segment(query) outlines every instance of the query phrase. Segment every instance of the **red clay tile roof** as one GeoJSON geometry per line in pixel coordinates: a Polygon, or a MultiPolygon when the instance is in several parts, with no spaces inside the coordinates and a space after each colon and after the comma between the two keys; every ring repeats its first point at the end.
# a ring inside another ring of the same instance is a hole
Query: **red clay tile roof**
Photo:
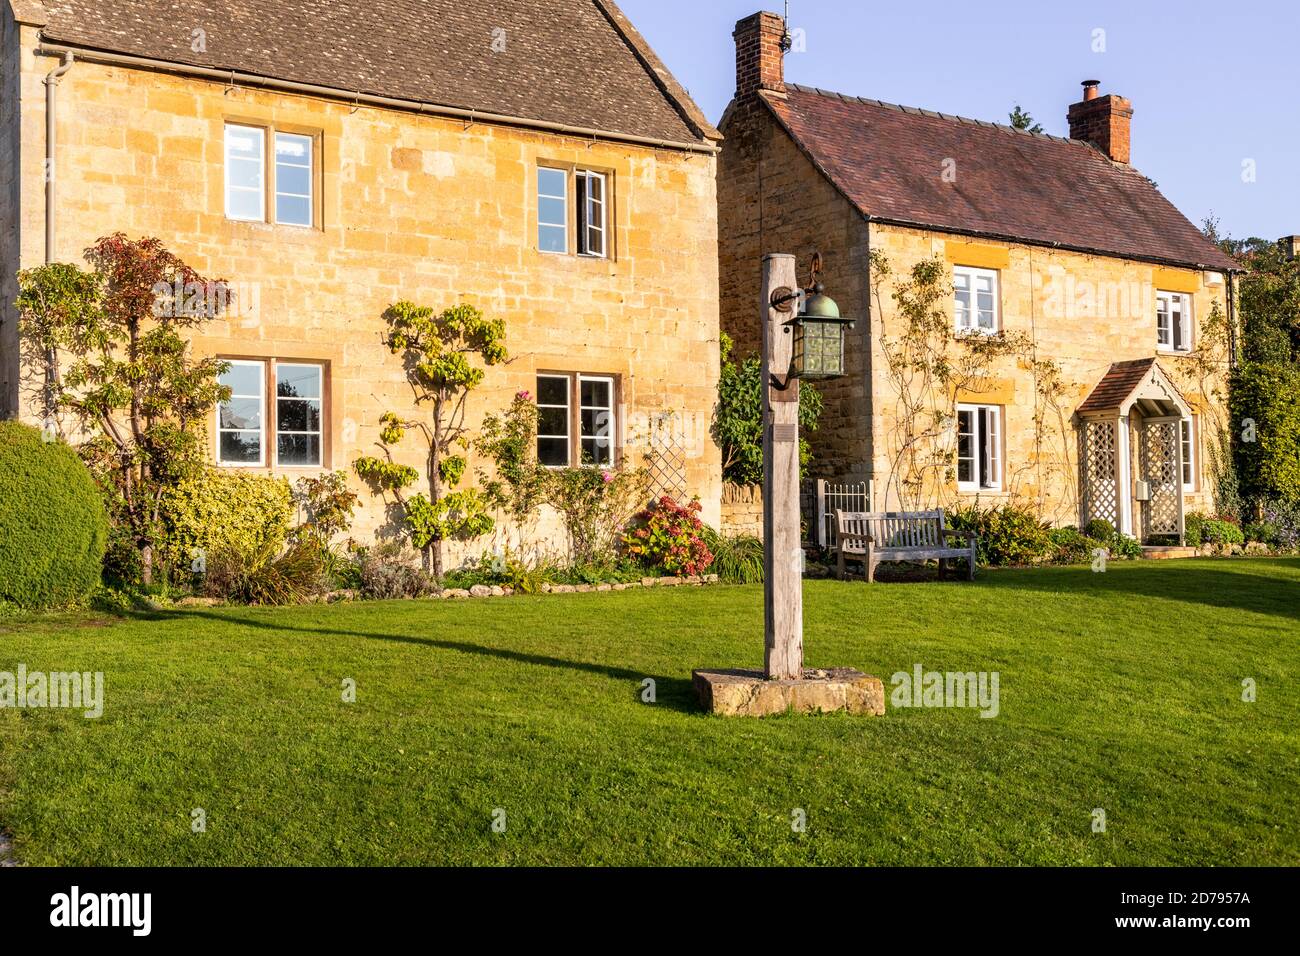
{"type": "Polygon", "coordinates": [[[53,42],[283,80],[673,142],[701,142],[717,134],[611,0],[45,0],[49,19],[42,36],[53,42]],[[204,30],[207,51],[194,51],[194,30],[204,30]],[[504,39],[504,51],[493,52],[493,40],[504,39]]]}
{"type": "Polygon", "coordinates": [[[1119,407],[1143,381],[1155,363],[1155,358],[1143,359],[1114,363],[1085,400],[1077,409],[1078,413],[1109,410],[1119,407]]]}
{"type": "MultiPolygon", "coordinates": [[[[1080,414],[1097,411],[1109,411],[1121,408],[1150,374],[1159,367],[1155,357],[1114,363],[1109,369],[1085,400],[1075,411],[1080,414]]],[[[1188,404],[1174,382],[1160,369],[1160,374],[1183,402],[1188,404]]]]}
{"type": "Polygon", "coordinates": [[[1191,224],[1137,169],[1116,164],[1086,143],[787,84],[787,98],[765,93],[762,98],[797,143],[863,214],[880,221],[1096,252],[1114,256],[1221,270],[1241,268],[1191,224]],[[944,160],[956,160],[955,182],[943,181],[944,160]]]}

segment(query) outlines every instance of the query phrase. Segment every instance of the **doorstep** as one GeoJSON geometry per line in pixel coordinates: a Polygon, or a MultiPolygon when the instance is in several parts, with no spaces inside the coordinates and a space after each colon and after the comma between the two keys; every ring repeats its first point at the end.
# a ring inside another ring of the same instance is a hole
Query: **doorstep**
{"type": "Polygon", "coordinates": [[[1163,560],[1193,558],[1198,556],[1198,551],[1195,547],[1187,546],[1142,546],[1142,558],[1146,560],[1163,560]]]}

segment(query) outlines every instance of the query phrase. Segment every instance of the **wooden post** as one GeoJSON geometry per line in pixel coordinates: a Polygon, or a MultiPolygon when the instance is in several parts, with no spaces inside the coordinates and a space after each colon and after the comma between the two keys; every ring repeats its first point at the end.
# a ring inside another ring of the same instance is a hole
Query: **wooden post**
{"type": "Polygon", "coordinates": [[[793,327],[786,324],[796,316],[798,302],[791,299],[785,312],[771,305],[774,291],[798,292],[795,257],[781,253],[764,256],[760,308],[762,339],[761,367],[766,377],[762,406],[764,478],[765,648],[765,676],[770,679],[802,679],[803,673],[802,620],[802,553],[800,529],[798,414],[799,382],[789,377],[793,353],[793,327]]]}

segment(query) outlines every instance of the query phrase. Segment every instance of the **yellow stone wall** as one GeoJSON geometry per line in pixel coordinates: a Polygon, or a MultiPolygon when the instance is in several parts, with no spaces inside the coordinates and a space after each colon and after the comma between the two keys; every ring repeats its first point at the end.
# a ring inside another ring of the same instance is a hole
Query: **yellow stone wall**
{"type": "MultiPolygon", "coordinates": [[[[940,233],[871,224],[871,249],[887,257],[896,277],[921,260],[935,257],[948,265],[967,265],[998,270],[1002,330],[1027,337],[1039,357],[1053,360],[1059,367],[1063,391],[1055,409],[1042,405],[1043,428],[1036,427],[1036,382],[1032,367],[1033,353],[996,359],[983,379],[958,397],[960,401],[1003,406],[1004,489],[997,494],[980,493],[981,504],[1015,500],[1040,504],[1046,517],[1065,524],[1077,522],[1077,437],[1070,417],[1114,362],[1155,356],[1198,413],[1196,492],[1186,496],[1186,510],[1212,510],[1211,475],[1206,458],[1214,418],[1225,415],[1226,342],[1201,330],[1214,305],[1226,310],[1226,285],[1197,270],[1163,268],[1150,264],[1019,244],[998,244],[940,233]],[[1156,348],[1155,291],[1189,291],[1193,301],[1193,344],[1214,363],[1208,377],[1194,358],[1156,348]]],[[[872,428],[877,448],[872,466],[877,478],[877,505],[884,505],[881,476],[890,474],[889,437],[898,433],[896,392],[887,383],[880,335],[898,335],[902,321],[887,287],[872,297],[872,365],[879,370],[872,383],[872,428]]],[[[951,488],[953,500],[974,498],[951,488]]]]}
{"type": "MultiPolygon", "coordinates": [[[[673,411],[684,419],[687,489],[704,501],[705,519],[716,525],[720,515],[720,457],[708,433],[718,377],[718,279],[715,159],[711,155],[601,142],[250,89],[159,73],[78,62],[60,85],[58,259],[75,262],[97,237],[120,230],[132,237],[154,235],[204,274],[232,281],[256,307],[211,325],[193,342],[197,353],[328,362],[326,467],[349,470],[352,459],[375,451],[382,412],[415,413],[400,362],[381,345],[384,308],[403,297],[438,309],[465,302],[506,321],[510,364],[492,369],[467,408],[469,423],[506,406],[517,390],[532,390],[538,369],[616,375],[622,437],[630,456],[652,417],[673,411]],[[223,208],[223,124],[229,119],[273,124],[320,134],[320,229],[227,221],[223,208]],[[540,161],[577,164],[610,172],[614,255],[608,260],[542,254],[536,242],[536,167],[540,161]]],[[[41,80],[57,61],[33,55],[34,34],[26,29],[22,47],[21,267],[42,262],[44,102],[41,80]]],[[[385,523],[383,505],[366,494],[355,528],[364,535],[385,523]]],[[[422,469],[423,453],[411,435],[398,459],[422,469]]],[[[25,390],[21,415],[33,416],[25,390]]],[[[468,548],[475,554],[492,544],[486,540],[468,548]]],[[[275,469],[293,479],[303,470],[275,469]]]]}

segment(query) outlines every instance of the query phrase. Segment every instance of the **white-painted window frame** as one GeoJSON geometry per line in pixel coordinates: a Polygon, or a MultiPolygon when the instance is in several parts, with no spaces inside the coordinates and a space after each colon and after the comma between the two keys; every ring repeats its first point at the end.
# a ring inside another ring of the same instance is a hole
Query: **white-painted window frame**
{"type": "Polygon", "coordinates": [[[241,394],[232,394],[230,399],[257,399],[259,403],[259,459],[255,462],[226,461],[222,457],[222,448],[221,435],[226,432],[237,433],[254,431],[254,429],[240,428],[223,428],[221,419],[222,407],[225,403],[218,403],[216,411],[216,457],[218,466],[230,468],[264,468],[267,458],[268,426],[268,417],[266,395],[267,369],[268,362],[264,360],[236,359],[227,359],[231,366],[249,366],[258,368],[259,391],[257,395],[241,394]]]}
{"type": "Polygon", "coordinates": [[[540,372],[536,374],[537,384],[537,403],[539,410],[545,408],[558,408],[562,406],[541,402],[540,379],[552,379],[563,380],[565,384],[565,403],[564,407],[565,435],[541,433],[540,424],[537,436],[538,446],[537,451],[540,459],[540,442],[544,439],[554,441],[563,440],[565,444],[565,462],[561,465],[544,464],[543,467],[555,470],[559,470],[570,467],[573,461],[573,376],[560,373],[540,372]]]}
{"type": "Polygon", "coordinates": [[[537,247],[539,252],[549,255],[567,255],[569,248],[569,171],[564,168],[544,164],[538,164],[536,176],[537,201],[536,206],[538,222],[537,230],[537,247]],[[542,199],[559,200],[564,219],[561,224],[542,220],[542,199]],[[564,184],[564,195],[542,192],[543,171],[559,173],[564,184]],[[543,228],[551,229],[560,228],[564,242],[563,248],[558,250],[544,248],[542,242],[543,228]]]}
{"type": "Polygon", "coordinates": [[[266,128],[240,123],[227,122],[224,126],[223,153],[223,176],[225,216],[232,221],[247,222],[266,222],[266,128]],[[231,172],[233,163],[250,163],[255,162],[250,157],[232,157],[230,145],[232,131],[253,134],[260,144],[258,157],[256,161],[258,166],[258,184],[257,188],[231,185],[231,172]],[[257,193],[259,213],[256,218],[233,214],[231,203],[232,193],[257,193]]]}
{"type": "Polygon", "coordinates": [[[582,464],[588,464],[584,459],[586,441],[593,440],[599,444],[603,439],[606,443],[607,460],[596,461],[591,463],[593,467],[614,467],[617,433],[616,382],[613,376],[577,374],[578,420],[578,461],[582,464]],[[595,382],[607,385],[608,405],[587,405],[582,403],[582,385],[586,382],[595,382]],[[607,413],[605,435],[599,434],[588,436],[582,432],[582,413],[587,411],[603,412],[607,413]]]}
{"type": "Polygon", "coordinates": [[[1192,297],[1186,293],[1158,290],[1156,294],[1156,340],[1157,348],[1164,351],[1180,354],[1192,352],[1193,346],[1193,322],[1192,297]],[[1181,333],[1181,343],[1175,343],[1175,328],[1177,324],[1181,333]]]}
{"type": "Polygon", "coordinates": [[[1002,406],[965,403],[960,403],[956,406],[957,420],[957,443],[955,454],[960,457],[960,438],[963,433],[961,426],[961,415],[965,413],[970,415],[972,458],[972,472],[975,480],[961,480],[960,475],[961,458],[957,460],[958,489],[964,492],[1000,492],[1003,488],[1004,473],[1003,458],[1003,410],[1002,406]],[[990,474],[987,481],[982,473],[985,456],[988,460],[990,474]]]}
{"type": "Polygon", "coordinates": [[[296,133],[280,130],[272,130],[272,139],[275,149],[274,154],[275,174],[274,178],[275,192],[273,198],[275,223],[301,228],[313,228],[315,224],[314,165],[315,138],[308,134],[296,133]],[[307,194],[289,193],[281,188],[279,168],[283,165],[301,168],[301,164],[291,163],[282,163],[279,157],[279,142],[282,137],[287,139],[304,141],[306,146],[307,194]],[[284,220],[279,217],[279,199],[282,196],[307,199],[308,219],[306,223],[284,220]]]}
{"type": "Polygon", "coordinates": [[[1185,492],[1195,492],[1197,485],[1197,420],[1195,416],[1180,420],[1179,438],[1182,451],[1182,486],[1185,492]]]}
{"type": "Polygon", "coordinates": [[[274,447],[274,459],[277,468],[308,469],[319,469],[323,467],[324,460],[326,419],[325,384],[326,378],[324,365],[317,362],[272,360],[268,376],[275,382],[274,447]],[[287,398],[279,395],[279,373],[281,368],[311,368],[317,372],[320,396],[315,399],[287,398]],[[319,415],[319,429],[315,431],[290,431],[280,429],[280,405],[282,401],[316,401],[320,404],[319,415]],[[283,435],[315,435],[318,439],[318,457],[316,463],[281,463],[279,451],[279,437],[283,435]]]}
{"type": "Polygon", "coordinates": [[[581,197],[581,207],[578,211],[578,226],[577,247],[578,255],[590,258],[607,258],[608,251],[607,232],[608,178],[605,174],[585,169],[577,169],[575,173],[575,194],[581,197]],[[599,183],[600,199],[592,199],[592,183],[599,183]],[[594,231],[599,240],[599,249],[592,241],[594,231]],[[577,189],[579,181],[583,186],[577,189]]]}
{"type": "Polygon", "coordinates": [[[954,329],[957,334],[978,334],[993,335],[999,333],[1001,326],[1000,287],[1000,275],[998,270],[958,265],[953,267],[953,321],[954,329]],[[991,314],[992,324],[990,328],[979,325],[979,318],[982,310],[978,306],[977,280],[986,278],[990,281],[992,302],[991,314]],[[959,279],[966,280],[969,305],[964,322],[959,300],[959,279]]]}

